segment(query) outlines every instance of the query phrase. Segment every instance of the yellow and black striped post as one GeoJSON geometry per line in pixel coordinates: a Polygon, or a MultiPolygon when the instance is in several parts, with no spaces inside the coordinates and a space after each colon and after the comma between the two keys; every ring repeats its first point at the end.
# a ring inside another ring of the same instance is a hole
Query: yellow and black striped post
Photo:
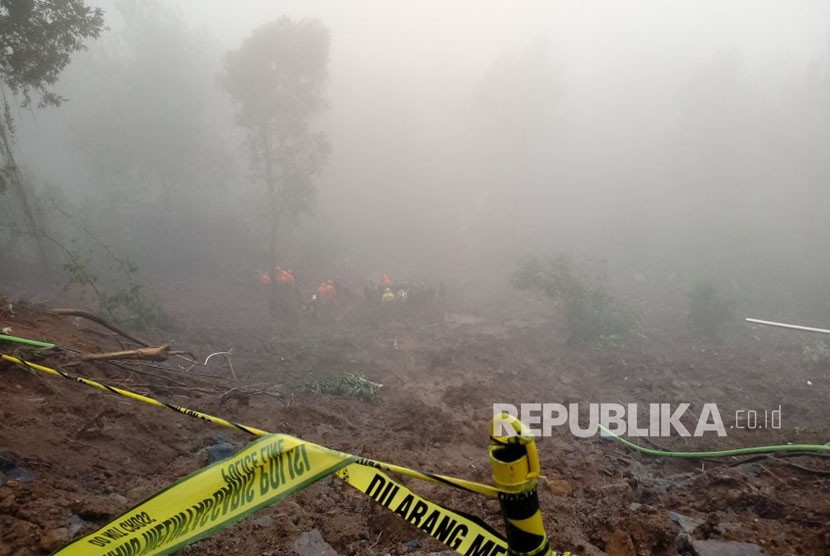
{"type": "Polygon", "coordinates": [[[493,418],[491,422],[489,453],[493,469],[493,480],[501,491],[498,496],[506,529],[506,535],[510,556],[551,556],[552,552],[545,532],[537,494],[537,481],[540,471],[540,465],[536,444],[532,433],[515,417],[505,414],[493,418]]]}

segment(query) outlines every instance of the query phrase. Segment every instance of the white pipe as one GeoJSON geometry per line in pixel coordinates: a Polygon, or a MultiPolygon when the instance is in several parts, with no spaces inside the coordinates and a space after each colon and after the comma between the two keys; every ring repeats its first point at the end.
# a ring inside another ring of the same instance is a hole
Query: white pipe
{"type": "Polygon", "coordinates": [[[830,335],[830,330],[797,325],[767,321],[750,318],[744,319],[748,322],[757,324],[777,327],[795,330],[826,334],[830,335]]]}

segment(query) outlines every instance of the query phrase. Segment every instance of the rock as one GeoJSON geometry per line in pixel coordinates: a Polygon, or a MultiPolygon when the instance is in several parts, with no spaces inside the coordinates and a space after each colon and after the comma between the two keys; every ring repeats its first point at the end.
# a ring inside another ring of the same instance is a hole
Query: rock
{"type": "Polygon", "coordinates": [[[740,528],[741,527],[740,523],[730,522],[719,522],[716,526],[717,531],[723,534],[731,530],[740,528]]]}
{"type": "Polygon", "coordinates": [[[148,495],[152,492],[152,488],[146,485],[137,485],[128,490],[125,497],[129,500],[136,501],[144,499],[148,495]]]}
{"type": "Polygon", "coordinates": [[[273,517],[266,515],[258,517],[252,521],[253,525],[260,528],[272,528],[274,525],[274,521],[273,517]]]}
{"type": "Polygon", "coordinates": [[[305,514],[305,510],[300,505],[293,501],[289,500],[281,503],[278,507],[278,516],[286,518],[293,526],[298,526],[300,522],[305,514]]]}
{"type": "Polygon", "coordinates": [[[691,540],[691,547],[695,556],[762,556],[763,553],[761,547],[755,544],[733,541],[705,540],[691,540]]]}
{"type": "Polygon", "coordinates": [[[13,495],[9,495],[0,501],[0,511],[3,511],[4,513],[8,512],[16,507],[16,497],[13,495]]]}
{"type": "Polygon", "coordinates": [[[108,495],[90,495],[84,497],[82,502],[73,507],[73,511],[83,518],[91,521],[108,520],[123,513],[129,503],[123,503],[123,497],[108,495]]]}
{"type": "Polygon", "coordinates": [[[51,553],[67,542],[70,538],[70,534],[68,528],[56,528],[58,529],[53,529],[46,532],[41,536],[40,543],[40,548],[45,551],[51,553]]]}
{"type": "Polygon", "coordinates": [[[414,539],[405,543],[405,548],[406,552],[412,552],[419,548],[422,543],[423,543],[423,539],[414,539]]]}
{"type": "Polygon", "coordinates": [[[236,452],[233,446],[223,435],[218,435],[214,444],[209,447],[208,452],[208,463],[214,463],[231,457],[236,452]]]}
{"type": "Polygon", "coordinates": [[[292,545],[293,550],[300,556],[338,556],[336,551],[327,543],[326,543],[318,529],[314,529],[301,535],[292,545]]]}
{"type": "Polygon", "coordinates": [[[629,499],[633,498],[633,492],[628,482],[624,481],[618,481],[620,482],[611,483],[602,485],[595,489],[598,496],[605,497],[611,497],[623,499],[629,499]]]}
{"type": "Polygon", "coordinates": [[[27,483],[32,482],[35,478],[34,474],[29,469],[5,462],[0,462],[0,471],[4,476],[4,480],[0,481],[1,484],[6,481],[16,480],[17,481],[27,483]]]}
{"type": "Polygon", "coordinates": [[[117,493],[113,493],[109,495],[110,499],[117,504],[122,506],[126,506],[129,504],[129,500],[124,496],[117,493]]]}
{"type": "Polygon", "coordinates": [[[634,543],[630,535],[623,528],[617,528],[612,534],[605,548],[606,553],[616,556],[637,556],[637,552],[635,548],[634,543]]]}
{"type": "Polygon", "coordinates": [[[551,479],[547,481],[547,485],[550,490],[554,495],[561,496],[569,496],[572,492],[573,488],[569,481],[562,479],[551,479]]]}
{"type": "Polygon", "coordinates": [[[70,537],[73,537],[80,531],[85,527],[89,525],[93,525],[92,523],[82,518],[76,514],[72,514],[70,517],[68,530],[70,537]]]}
{"type": "Polygon", "coordinates": [[[705,520],[690,517],[675,512],[669,511],[668,514],[669,518],[679,526],[683,532],[690,533],[694,531],[699,526],[704,523],[705,520]]]}

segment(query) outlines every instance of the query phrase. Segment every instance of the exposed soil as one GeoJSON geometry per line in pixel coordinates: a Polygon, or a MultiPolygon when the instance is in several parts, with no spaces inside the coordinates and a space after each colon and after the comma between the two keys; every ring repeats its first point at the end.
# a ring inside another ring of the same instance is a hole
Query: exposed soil
{"type": "MultiPolygon", "coordinates": [[[[231,349],[236,382],[222,356],[192,370],[184,359],[172,358],[165,365],[179,371],[143,367],[144,374],[102,364],[75,364],[71,354],[49,355],[43,363],[266,430],[291,434],[337,449],[421,469],[490,483],[486,428],[495,402],[600,403],[690,403],[696,415],[704,403],[717,403],[729,435],[652,439],[663,448],[692,450],[715,449],[793,442],[822,444],[830,441],[826,409],[830,386],[830,372],[803,364],[799,343],[804,336],[775,330],[739,327],[722,343],[699,342],[686,332],[681,294],[651,291],[641,297],[642,333],[623,346],[577,346],[565,344],[546,302],[513,293],[486,300],[460,298],[450,287],[445,305],[382,315],[355,298],[318,323],[305,319],[295,331],[269,323],[265,293],[254,284],[230,284],[204,279],[198,283],[166,285],[161,297],[175,321],[173,330],[147,334],[152,341],[167,341],[200,357],[231,349]],[[309,382],[332,373],[358,370],[383,386],[378,402],[317,395],[302,389],[309,382]],[[772,410],[781,406],[782,427],[750,430],[733,429],[737,409],[772,410]]],[[[787,465],[830,471],[830,460],[816,457],[768,459],[747,463],[659,459],[639,455],[610,440],[576,438],[562,426],[538,442],[544,476],[539,492],[547,531],[554,547],[582,554],[678,554],[678,526],[668,515],[673,511],[702,521],[691,537],[754,542],[770,554],[829,554],[830,546],[830,477],[787,465]]],[[[56,378],[37,376],[7,363],[0,366],[0,556],[44,554],[108,521],[156,490],[207,464],[209,448],[224,437],[238,449],[251,439],[243,434],[56,378]]],[[[441,545],[333,477],[184,550],[182,554],[288,554],[300,533],[316,528],[339,553],[365,555],[445,550],[441,545]]],[[[11,327],[13,334],[87,351],[120,350],[118,339],[88,322],[47,314],[44,307],[5,298],[0,306],[0,328],[11,327]]],[[[401,480],[433,501],[471,512],[501,530],[498,503],[439,485],[401,480]]],[[[13,353],[21,347],[4,343],[2,353],[13,353]]]]}

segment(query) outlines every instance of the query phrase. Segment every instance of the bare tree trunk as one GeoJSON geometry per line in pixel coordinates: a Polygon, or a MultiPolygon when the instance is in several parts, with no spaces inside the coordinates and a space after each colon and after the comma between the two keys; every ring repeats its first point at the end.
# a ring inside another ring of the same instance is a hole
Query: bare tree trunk
{"type": "Polygon", "coordinates": [[[8,105],[4,94],[2,100],[5,114],[0,117],[0,151],[8,169],[9,181],[19,198],[23,212],[38,250],[43,268],[51,285],[52,283],[51,268],[41,238],[40,230],[27,196],[21,175],[12,150],[10,132],[7,128],[8,112],[8,105]]]}
{"type": "Polygon", "coordinates": [[[275,195],[273,183],[269,183],[270,209],[269,219],[270,233],[269,258],[269,272],[271,277],[270,292],[270,313],[272,317],[276,317],[278,312],[278,298],[277,300],[278,277],[276,271],[277,251],[276,247],[277,239],[278,223],[275,208],[275,195]]]}
{"type": "Polygon", "coordinates": [[[276,187],[271,156],[270,144],[266,127],[264,124],[261,129],[265,167],[265,177],[268,194],[269,208],[269,268],[268,272],[271,278],[269,290],[270,312],[272,319],[276,317],[278,312],[277,294],[278,282],[278,277],[276,273],[276,263],[277,255],[276,250],[278,225],[277,210],[276,187]]]}

